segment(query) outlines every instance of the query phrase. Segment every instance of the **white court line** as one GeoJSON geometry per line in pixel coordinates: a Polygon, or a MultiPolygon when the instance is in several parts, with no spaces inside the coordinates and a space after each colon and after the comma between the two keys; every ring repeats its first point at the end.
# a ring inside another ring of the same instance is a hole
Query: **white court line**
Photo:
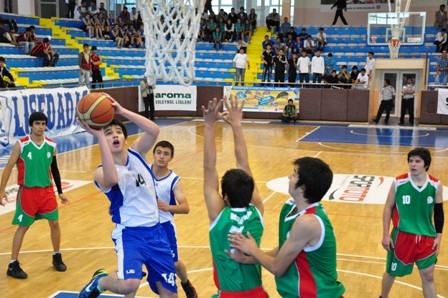
{"type": "Polygon", "coordinates": [[[271,199],[274,194],[276,194],[275,190],[274,192],[273,192],[263,200],[263,204],[264,204],[271,199]]]}
{"type": "MultiPolygon", "coordinates": [[[[341,148],[323,144],[322,142],[317,142],[318,145],[327,149],[337,150],[341,152],[330,152],[328,153],[344,154],[347,152],[365,153],[364,155],[368,154],[371,155],[401,155],[406,154],[410,151],[408,150],[401,152],[390,152],[370,151],[366,150],[356,149],[341,148]]],[[[429,150],[432,152],[441,152],[448,151],[448,148],[434,148],[434,150],[429,150]]],[[[344,143],[340,143],[338,144],[347,145],[372,145],[370,144],[362,144],[344,143]]],[[[378,145],[378,144],[374,146],[386,147],[391,148],[391,146],[389,145],[378,145]]],[[[436,157],[439,158],[446,158],[444,157],[436,157]]]]}
{"type": "Polygon", "coordinates": [[[387,125],[375,125],[375,126],[367,124],[366,125],[356,124],[352,124],[347,126],[350,128],[384,128],[397,129],[412,130],[435,131],[438,129],[434,127],[415,127],[407,126],[391,125],[393,126],[387,125]]]}
{"type": "Polygon", "coordinates": [[[297,140],[296,141],[296,142],[300,142],[301,140],[314,132],[320,128],[322,126],[319,126],[314,129],[306,133],[304,133],[306,134],[297,140]]]}

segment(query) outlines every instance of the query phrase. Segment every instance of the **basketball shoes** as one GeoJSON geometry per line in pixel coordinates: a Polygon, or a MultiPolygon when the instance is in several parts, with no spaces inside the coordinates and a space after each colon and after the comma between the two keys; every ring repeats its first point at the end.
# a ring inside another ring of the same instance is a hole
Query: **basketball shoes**
{"type": "Polygon", "coordinates": [[[90,282],[81,290],[78,296],[78,298],[94,298],[99,296],[102,292],[98,287],[99,285],[99,280],[103,277],[107,276],[109,274],[103,269],[99,269],[94,273],[92,278],[90,282]]]}
{"type": "Polygon", "coordinates": [[[66,271],[67,268],[65,264],[63,263],[61,254],[60,253],[56,253],[54,254],[53,255],[53,259],[52,263],[54,267],[57,271],[62,272],[66,271]]]}
{"type": "Polygon", "coordinates": [[[23,271],[17,259],[15,261],[9,264],[8,267],[7,271],[7,275],[18,279],[25,279],[27,278],[27,274],[23,271]]]}

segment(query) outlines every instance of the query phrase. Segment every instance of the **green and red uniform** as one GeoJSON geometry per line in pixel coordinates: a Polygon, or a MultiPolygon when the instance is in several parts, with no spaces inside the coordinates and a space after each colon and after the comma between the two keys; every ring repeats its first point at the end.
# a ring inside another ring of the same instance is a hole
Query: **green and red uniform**
{"type": "Polygon", "coordinates": [[[32,224],[35,219],[45,218],[51,220],[57,220],[58,216],[57,203],[53,188],[53,184],[51,174],[51,165],[55,153],[56,143],[49,138],[45,138],[42,144],[38,145],[33,142],[29,136],[19,139],[20,148],[21,152],[17,163],[18,173],[18,183],[20,187],[17,195],[16,210],[13,220],[13,224],[28,226],[32,224]]]}
{"type": "Polygon", "coordinates": [[[234,261],[225,253],[225,249],[231,251],[230,243],[227,239],[228,234],[235,231],[240,232],[246,236],[249,231],[259,246],[264,229],[262,216],[258,210],[253,204],[246,208],[235,208],[225,207],[211,225],[209,231],[210,243],[214,266],[214,276],[215,284],[219,290],[218,297],[268,297],[262,288],[261,267],[259,264],[241,264],[234,261]]]}
{"type": "Polygon", "coordinates": [[[323,207],[320,203],[314,203],[300,213],[294,213],[296,205],[293,199],[289,199],[282,208],[280,215],[279,226],[279,250],[288,238],[291,230],[296,219],[305,214],[314,215],[319,222],[321,229],[321,239],[314,247],[305,247],[297,256],[291,264],[283,276],[275,278],[278,293],[284,298],[295,298],[300,297],[304,298],[325,297],[340,297],[344,294],[345,290],[344,286],[337,279],[338,277],[336,269],[336,242],[332,225],[323,207]]]}

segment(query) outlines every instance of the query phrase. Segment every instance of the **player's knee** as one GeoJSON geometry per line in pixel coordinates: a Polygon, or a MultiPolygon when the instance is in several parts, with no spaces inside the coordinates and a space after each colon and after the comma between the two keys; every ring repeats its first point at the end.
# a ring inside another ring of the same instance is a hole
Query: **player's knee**
{"type": "Polygon", "coordinates": [[[122,281],[122,293],[127,295],[128,294],[133,293],[137,291],[140,285],[140,280],[136,279],[127,279],[122,281]]]}
{"type": "Polygon", "coordinates": [[[425,271],[426,270],[422,271],[421,272],[421,276],[423,281],[426,282],[433,282],[434,280],[434,270],[429,270],[425,271]]]}
{"type": "Polygon", "coordinates": [[[48,222],[51,229],[58,229],[59,227],[59,222],[57,221],[50,221],[48,222]]]}

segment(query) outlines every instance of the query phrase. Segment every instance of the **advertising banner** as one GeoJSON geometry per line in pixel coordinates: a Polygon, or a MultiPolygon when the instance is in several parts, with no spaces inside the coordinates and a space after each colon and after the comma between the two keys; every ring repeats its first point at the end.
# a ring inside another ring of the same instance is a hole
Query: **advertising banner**
{"type": "Polygon", "coordinates": [[[448,115],[448,89],[440,88],[439,87],[438,94],[438,99],[437,114],[448,115]]]}
{"type": "Polygon", "coordinates": [[[51,138],[70,134],[76,132],[79,128],[76,117],[76,107],[78,103],[89,91],[84,85],[83,87],[71,88],[39,89],[30,89],[11,91],[4,91],[0,93],[0,148],[4,148],[11,144],[14,144],[16,140],[29,134],[28,118],[33,112],[38,111],[43,112],[48,118],[46,136],[51,138]]]}
{"type": "Polygon", "coordinates": [[[282,88],[262,87],[251,87],[229,86],[224,88],[224,94],[227,98],[232,95],[239,99],[245,99],[245,105],[243,111],[256,112],[282,112],[287,103],[288,99],[293,99],[297,109],[299,111],[300,88],[296,88],[286,87],[282,88]]]}
{"type": "MultiPolygon", "coordinates": [[[[347,0],[347,12],[354,11],[377,12],[389,12],[388,0],[347,0]]],[[[326,12],[337,11],[335,6],[332,11],[331,7],[335,4],[336,0],[321,0],[321,12],[326,12]]],[[[395,11],[395,0],[391,0],[391,7],[392,11],[395,11]]]]}
{"type": "Polygon", "coordinates": [[[154,92],[155,110],[160,111],[196,111],[197,103],[197,86],[167,85],[156,85],[154,92]]]}

